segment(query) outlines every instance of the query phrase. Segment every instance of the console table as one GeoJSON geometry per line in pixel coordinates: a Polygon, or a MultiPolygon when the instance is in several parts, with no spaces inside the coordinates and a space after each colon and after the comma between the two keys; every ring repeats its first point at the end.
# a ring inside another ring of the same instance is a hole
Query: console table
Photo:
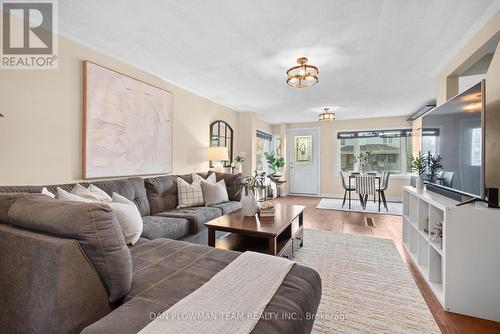
{"type": "Polygon", "coordinates": [[[419,192],[410,185],[403,188],[403,246],[445,310],[453,312],[500,322],[500,210],[489,208],[481,203],[456,207],[459,202],[426,190],[419,192]],[[434,240],[429,233],[442,224],[442,240],[434,240]]]}
{"type": "Polygon", "coordinates": [[[257,215],[254,217],[244,217],[241,209],[217,218],[205,224],[208,229],[208,245],[214,247],[231,250],[244,251],[254,251],[292,259],[294,251],[303,246],[303,216],[304,206],[281,204],[279,203],[274,205],[275,209],[275,216],[261,218],[257,215]],[[215,230],[231,232],[231,234],[219,240],[215,241],[215,230]]]}

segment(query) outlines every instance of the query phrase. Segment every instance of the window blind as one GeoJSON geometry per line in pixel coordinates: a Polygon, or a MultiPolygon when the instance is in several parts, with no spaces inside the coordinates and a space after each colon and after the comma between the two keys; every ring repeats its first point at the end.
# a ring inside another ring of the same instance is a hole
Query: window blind
{"type": "Polygon", "coordinates": [[[262,131],[258,130],[257,129],[256,134],[257,138],[263,139],[268,141],[272,141],[272,135],[262,131]]]}

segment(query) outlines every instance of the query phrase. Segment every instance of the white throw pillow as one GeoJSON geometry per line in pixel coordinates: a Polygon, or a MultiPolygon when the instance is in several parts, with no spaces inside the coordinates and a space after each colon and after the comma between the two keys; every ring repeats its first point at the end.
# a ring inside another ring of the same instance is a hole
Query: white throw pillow
{"type": "Polygon", "coordinates": [[[195,180],[199,182],[203,181],[203,180],[214,184],[217,182],[216,179],[216,174],[214,173],[212,173],[205,179],[199,175],[193,173],[192,175],[193,183],[195,180]]]}
{"type": "Polygon", "coordinates": [[[123,234],[125,238],[126,243],[133,245],[138,241],[142,233],[143,229],[143,223],[142,218],[139,212],[135,203],[120,195],[113,192],[112,201],[108,204],[113,211],[122,229],[123,234]]]}
{"type": "Polygon", "coordinates": [[[206,179],[205,181],[215,184],[217,182],[216,179],[216,175],[215,173],[211,173],[206,179]]]}
{"type": "Polygon", "coordinates": [[[195,206],[201,206],[205,204],[204,199],[203,193],[201,185],[202,178],[195,174],[192,175],[193,181],[191,185],[180,177],[177,178],[178,202],[177,209],[195,206]]]}
{"type": "Polygon", "coordinates": [[[222,178],[220,181],[215,184],[206,181],[202,181],[201,184],[205,201],[205,206],[210,206],[230,201],[229,200],[227,191],[226,187],[225,182],[222,178]]]}
{"type": "Polygon", "coordinates": [[[104,191],[96,186],[92,184],[91,184],[88,189],[90,192],[98,197],[102,203],[110,203],[112,200],[111,196],[110,196],[104,191]]]}
{"type": "Polygon", "coordinates": [[[52,198],[55,198],[55,194],[51,193],[46,187],[43,187],[41,193],[42,194],[52,198]]]}
{"type": "Polygon", "coordinates": [[[76,195],[68,192],[64,190],[59,187],[57,187],[57,194],[56,198],[63,201],[73,201],[89,203],[98,203],[100,202],[96,199],[93,200],[76,195]]]}
{"type": "Polygon", "coordinates": [[[91,200],[93,202],[97,202],[102,203],[101,199],[95,194],[94,194],[88,189],[78,183],[71,189],[71,194],[91,200]]]}

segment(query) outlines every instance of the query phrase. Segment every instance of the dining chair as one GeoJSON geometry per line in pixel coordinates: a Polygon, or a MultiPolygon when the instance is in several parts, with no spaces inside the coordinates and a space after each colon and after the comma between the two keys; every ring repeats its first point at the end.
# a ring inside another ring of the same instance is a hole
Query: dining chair
{"type": "Polygon", "coordinates": [[[376,190],[375,181],[377,175],[369,174],[367,175],[356,175],[356,190],[359,195],[361,204],[363,209],[365,209],[368,201],[369,196],[375,194],[376,190]]]}
{"type": "Polygon", "coordinates": [[[349,187],[346,182],[346,177],[343,171],[340,171],[340,175],[342,180],[342,185],[344,189],[345,190],[343,199],[342,208],[344,207],[346,200],[347,192],[355,191],[356,190],[355,186],[353,186],[349,187]]]}
{"type": "Polygon", "coordinates": [[[387,212],[388,212],[388,207],[385,195],[385,191],[387,190],[389,181],[390,171],[384,171],[381,176],[380,187],[376,190],[379,196],[378,211],[380,211],[381,198],[382,198],[384,206],[387,212]]]}
{"type": "Polygon", "coordinates": [[[443,186],[450,187],[450,189],[453,185],[454,172],[446,171],[442,171],[439,176],[440,179],[443,186]]]}

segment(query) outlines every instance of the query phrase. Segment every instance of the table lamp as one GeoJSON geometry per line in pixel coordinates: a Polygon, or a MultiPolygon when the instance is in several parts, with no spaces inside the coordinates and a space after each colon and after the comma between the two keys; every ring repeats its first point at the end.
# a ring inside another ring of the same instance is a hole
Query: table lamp
{"type": "Polygon", "coordinates": [[[228,147],[209,147],[208,152],[208,160],[214,162],[214,171],[219,173],[222,172],[223,165],[222,165],[221,161],[228,161],[229,159],[228,147]]]}

